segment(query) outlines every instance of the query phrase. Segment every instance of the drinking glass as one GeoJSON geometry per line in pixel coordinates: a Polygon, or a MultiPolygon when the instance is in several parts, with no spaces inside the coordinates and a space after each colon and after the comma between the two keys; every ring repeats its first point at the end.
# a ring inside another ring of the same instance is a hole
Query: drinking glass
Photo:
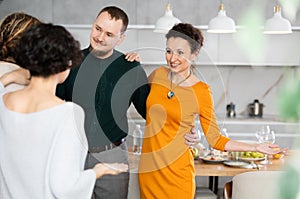
{"type": "Polygon", "coordinates": [[[197,137],[199,140],[200,143],[201,141],[201,128],[198,126],[196,130],[197,137]]]}
{"type": "Polygon", "coordinates": [[[198,156],[203,156],[204,154],[205,147],[204,146],[202,143],[203,142],[202,137],[202,128],[198,125],[197,124],[195,128],[196,132],[196,134],[198,139],[197,143],[196,141],[193,147],[192,145],[192,147],[197,149],[198,153],[198,156]]]}
{"type": "MultiPolygon", "coordinates": [[[[256,134],[257,140],[258,138],[259,143],[269,143],[273,144],[275,141],[275,134],[273,130],[272,131],[268,125],[267,126],[263,126],[256,134]]],[[[273,164],[268,160],[268,156],[266,153],[264,156],[264,160],[259,163],[263,164],[273,164]]]]}
{"type": "Polygon", "coordinates": [[[189,146],[192,148],[196,146],[201,143],[201,127],[198,126],[200,125],[196,125],[195,129],[196,131],[196,135],[198,139],[197,143],[196,141],[194,145],[195,146],[189,146]]]}
{"type": "Polygon", "coordinates": [[[221,134],[227,137],[229,137],[228,132],[227,134],[227,129],[226,128],[222,128],[221,130],[221,134]]]}

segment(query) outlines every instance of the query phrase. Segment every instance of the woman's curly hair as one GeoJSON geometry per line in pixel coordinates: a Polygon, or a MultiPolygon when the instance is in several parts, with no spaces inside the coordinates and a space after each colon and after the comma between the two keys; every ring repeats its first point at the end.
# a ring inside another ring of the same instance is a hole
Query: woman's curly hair
{"type": "Polygon", "coordinates": [[[178,37],[187,40],[190,46],[192,54],[193,53],[199,51],[203,45],[203,42],[204,38],[200,30],[192,25],[187,23],[178,23],[173,26],[172,29],[170,29],[166,35],[167,40],[168,39],[172,37],[178,37]]]}
{"type": "Polygon", "coordinates": [[[32,26],[24,33],[19,42],[16,49],[16,63],[20,66],[29,70],[31,75],[31,76],[35,76],[48,77],[51,75],[59,73],[80,64],[82,60],[82,54],[80,48],[79,42],[74,39],[73,37],[64,27],[56,25],[50,24],[41,23],[32,26]]]}
{"type": "Polygon", "coordinates": [[[0,60],[15,63],[15,48],[23,32],[27,30],[30,27],[35,24],[40,23],[40,21],[36,18],[30,15],[21,12],[17,12],[9,15],[4,18],[0,26],[0,60]]]}

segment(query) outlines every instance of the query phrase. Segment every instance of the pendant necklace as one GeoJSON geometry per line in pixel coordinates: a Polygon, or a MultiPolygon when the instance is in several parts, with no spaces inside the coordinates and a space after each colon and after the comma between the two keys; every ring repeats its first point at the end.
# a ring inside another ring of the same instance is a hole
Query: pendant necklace
{"type": "Polygon", "coordinates": [[[170,80],[171,78],[170,85],[170,89],[168,93],[167,94],[168,99],[170,99],[175,95],[174,90],[176,87],[185,81],[191,76],[192,72],[190,71],[188,76],[186,77],[182,80],[176,84],[175,85],[173,88],[172,75],[173,77],[171,70],[170,73],[171,71],[170,80]]]}

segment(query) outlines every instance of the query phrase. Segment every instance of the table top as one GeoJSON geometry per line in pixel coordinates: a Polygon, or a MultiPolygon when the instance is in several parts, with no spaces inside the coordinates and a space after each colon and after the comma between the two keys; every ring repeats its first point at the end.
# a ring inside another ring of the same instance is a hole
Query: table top
{"type": "MultiPolygon", "coordinates": [[[[234,176],[241,173],[253,171],[255,171],[258,169],[237,168],[235,167],[230,167],[223,164],[224,163],[214,164],[204,163],[201,159],[197,159],[196,161],[195,159],[195,166],[196,176],[234,176]]],[[[284,156],[283,158],[279,159],[275,159],[271,158],[269,159],[272,163],[273,164],[265,165],[261,165],[259,171],[276,171],[283,170],[284,165],[285,165],[288,160],[292,155],[296,155],[300,157],[300,150],[290,150],[289,152],[289,156],[284,156]]],[[[135,155],[129,152],[130,169],[138,169],[139,155],[135,155]]],[[[259,164],[259,161],[255,162],[255,163],[259,164]]]]}
{"type": "MultiPolygon", "coordinates": [[[[258,170],[254,168],[240,168],[227,166],[222,163],[215,164],[211,164],[205,163],[202,160],[198,159],[199,160],[195,160],[195,166],[196,176],[234,176],[241,173],[258,170]]],[[[269,165],[261,165],[259,169],[261,171],[271,171],[282,170],[285,161],[285,157],[281,159],[271,159],[269,160],[273,163],[269,165]]],[[[258,162],[254,162],[258,164],[260,163],[258,162]]]]}
{"type": "MultiPolygon", "coordinates": [[[[195,161],[195,166],[196,176],[234,176],[241,173],[253,171],[257,170],[258,169],[240,168],[232,167],[224,165],[223,163],[217,164],[212,164],[204,163],[202,160],[198,159],[196,160],[195,161]]],[[[295,155],[299,156],[300,154],[300,150],[290,150],[288,156],[284,156],[284,157],[280,159],[276,159],[270,158],[269,159],[272,163],[273,164],[264,165],[260,165],[259,171],[278,171],[283,170],[286,163],[291,156],[295,155]]],[[[259,161],[255,162],[255,163],[259,164],[259,161]]]]}

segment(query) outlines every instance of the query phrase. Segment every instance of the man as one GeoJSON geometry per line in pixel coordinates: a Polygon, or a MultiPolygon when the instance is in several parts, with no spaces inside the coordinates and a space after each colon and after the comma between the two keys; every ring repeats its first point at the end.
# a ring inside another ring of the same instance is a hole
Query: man
{"type": "MultiPolygon", "coordinates": [[[[149,88],[146,74],[138,62],[127,62],[124,54],[114,49],[114,48],[122,43],[125,37],[124,32],[126,31],[128,23],[128,17],[124,11],[114,6],[109,6],[100,11],[92,26],[90,37],[90,46],[83,50],[84,58],[82,64],[71,72],[66,81],[57,87],[57,96],[68,101],[72,101],[82,106],[85,111],[85,129],[89,144],[89,153],[86,162],[86,168],[91,168],[98,162],[120,162],[128,164],[128,160],[127,147],[125,141],[128,132],[127,109],[132,102],[139,113],[145,118],[145,104],[149,92],[149,88]]],[[[127,198],[129,175],[127,172],[116,176],[107,176],[96,182],[94,193],[96,199],[101,198],[120,199],[127,198]]]]}

